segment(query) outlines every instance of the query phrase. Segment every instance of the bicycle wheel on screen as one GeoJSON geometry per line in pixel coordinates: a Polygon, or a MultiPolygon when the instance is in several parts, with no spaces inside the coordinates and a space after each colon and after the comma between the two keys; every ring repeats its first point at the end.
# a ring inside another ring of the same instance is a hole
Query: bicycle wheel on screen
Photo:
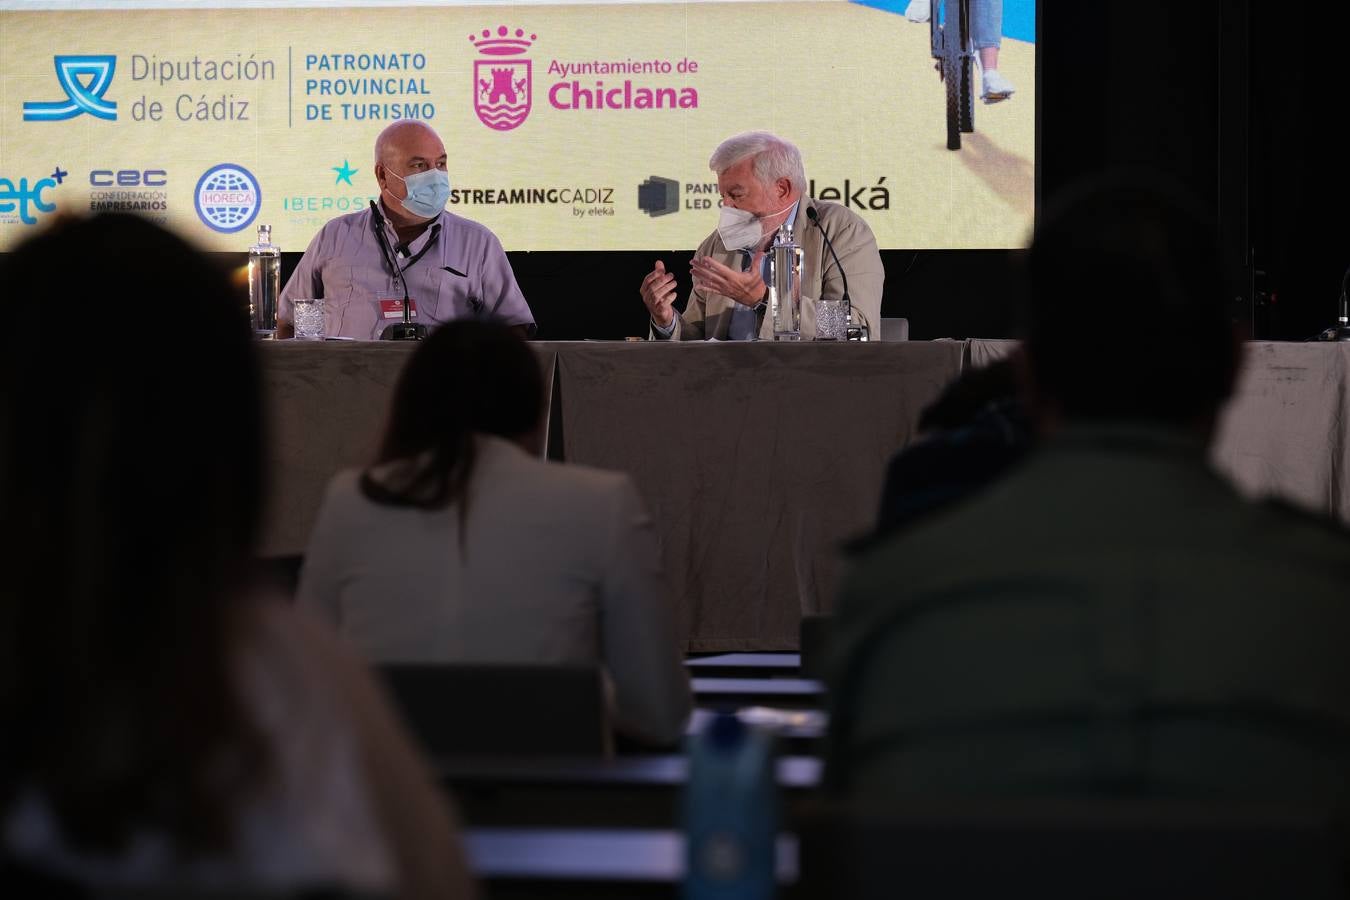
{"type": "Polygon", "coordinates": [[[970,7],[972,0],[958,0],[961,4],[961,43],[963,63],[962,110],[964,118],[961,126],[962,132],[974,132],[975,90],[975,64],[976,52],[974,48],[973,21],[970,7]]]}
{"type": "Polygon", "coordinates": [[[942,64],[946,95],[947,149],[952,150],[959,150],[961,146],[962,117],[961,112],[962,75],[959,57],[944,55],[942,64]]]}
{"type": "Polygon", "coordinates": [[[974,62],[972,56],[967,53],[962,53],[959,65],[960,73],[960,83],[958,117],[959,131],[969,133],[974,132],[974,62]]]}
{"type": "Polygon", "coordinates": [[[940,77],[944,83],[946,100],[947,145],[949,150],[959,150],[961,146],[961,132],[974,132],[974,87],[973,52],[971,48],[969,0],[940,0],[934,6],[931,15],[933,54],[939,61],[938,66],[940,77]]]}

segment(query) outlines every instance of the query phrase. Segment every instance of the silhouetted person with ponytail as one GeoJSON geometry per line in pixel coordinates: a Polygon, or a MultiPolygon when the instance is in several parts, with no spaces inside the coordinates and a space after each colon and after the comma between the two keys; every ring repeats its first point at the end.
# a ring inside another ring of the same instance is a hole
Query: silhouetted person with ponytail
{"type": "Polygon", "coordinates": [[[623,474],[543,461],[537,452],[544,414],[542,378],[538,359],[526,343],[502,325],[464,319],[444,325],[414,352],[396,387],[390,420],[377,461],[365,470],[342,472],[331,481],[307,551],[298,588],[299,603],[324,615],[373,660],[382,663],[602,663],[614,683],[614,720],[622,733],[664,744],[679,738],[691,705],[674,608],[660,564],[654,525],[629,477],[623,474]]]}

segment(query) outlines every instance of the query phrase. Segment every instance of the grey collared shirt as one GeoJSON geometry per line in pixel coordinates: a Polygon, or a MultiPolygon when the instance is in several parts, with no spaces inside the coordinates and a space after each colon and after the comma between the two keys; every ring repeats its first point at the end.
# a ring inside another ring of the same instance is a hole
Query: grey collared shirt
{"type": "MultiPolygon", "coordinates": [[[[432,327],[460,317],[490,318],[508,325],[527,325],[533,332],[534,320],[499,240],[487,227],[444,210],[401,254],[396,251],[417,315],[412,321],[432,327]]],[[[326,335],[368,340],[378,339],[385,326],[402,319],[381,308],[381,298],[403,298],[403,289],[381,250],[370,208],[330,220],[315,236],[281,294],[278,321],[293,323],[292,299],[324,298],[326,335]]],[[[385,233],[392,248],[399,244],[394,228],[386,220],[385,233]]]]}

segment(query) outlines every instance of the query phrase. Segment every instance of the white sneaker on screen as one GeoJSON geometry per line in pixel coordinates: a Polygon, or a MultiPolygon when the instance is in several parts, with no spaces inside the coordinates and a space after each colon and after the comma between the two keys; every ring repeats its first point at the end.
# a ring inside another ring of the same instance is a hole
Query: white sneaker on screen
{"type": "Polygon", "coordinates": [[[1016,90],[1013,84],[996,69],[983,70],[983,87],[982,98],[986,104],[995,103],[1009,98],[1016,90]]]}
{"type": "Polygon", "coordinates": [[[931,0],[911,0],[906,9],[904,14],[907,19],[912,22],[920,23],[929,21],[931,10],[931,0]]]}

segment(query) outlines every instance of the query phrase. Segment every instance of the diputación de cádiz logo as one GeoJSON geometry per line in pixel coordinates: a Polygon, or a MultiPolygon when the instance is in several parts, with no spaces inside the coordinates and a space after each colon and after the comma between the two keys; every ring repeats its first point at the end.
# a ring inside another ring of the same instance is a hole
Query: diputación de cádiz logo
{"type": "Polygon", "coordinates": [[[68,98],[58,101],[25,101],[23,105],[23,121],[58,121],[70,119],[85,113],[104,120],[117,120],[116,102],[104,99],[104,95],[111,83],[116,67],[116,55],[55,55],[54,60],[57,79],[68,98]]]}
{"type": "Polygon", "coordinates": [[[241,231],[253,221],[261,207],[261,192],[257,179],[247,169],[235,164],[219,164],[206,171],[198,181],[194,194],[194,202],[199,218],[209,227],[219,232],[230,233],[241,231]]]}
{"type": "Polygon", "coordinates": [[[468,37],[483,58],[475,60],[473,75],[474,108],[480,120],[488,127],[500,131],[514,130],[524,122],[531,110],[532,88],[531,60],[524,58],[510,58],[525,53],[537,38],[535,34],[525,35],[524,29],[516,28],[513,32],[502,24],[495,30],[487,29],[468,37]]]}

